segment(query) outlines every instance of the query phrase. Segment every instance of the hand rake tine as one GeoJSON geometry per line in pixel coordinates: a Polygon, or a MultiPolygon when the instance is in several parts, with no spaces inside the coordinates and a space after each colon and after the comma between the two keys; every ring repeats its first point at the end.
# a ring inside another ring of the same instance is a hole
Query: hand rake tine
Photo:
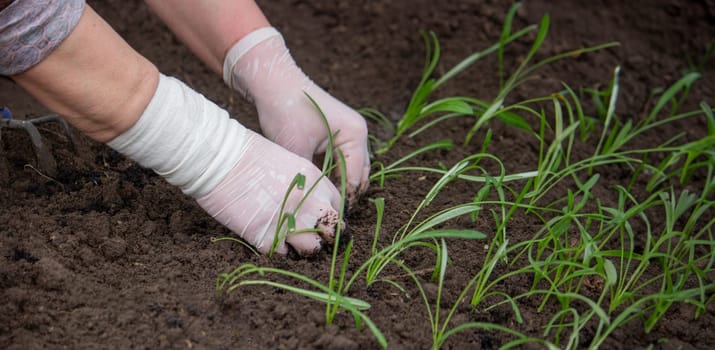
{"type": "Polygon", "coordinates": [[[76,138],[74,133],[72,133],[70,128],[65,119],[60,116],[56,114],[47,115],[29,120],[28,121],[34,124],[39,124],[49,122],[56,122],[61,125],[67,137],[71,144],[72,149],[76,154],[77,150],[78,141],[76,138]]]}
{"type": "Polygon", "coordinates": [[[19,120],[15,120],[9,110],[4,107],[0,109],[2,113],[2,117],[0,120],[0,127],[6,127],[14,129],[24,129],[29,134],[35,153],[39,170],[49,176],[55,176],[57,173],[57,165],[55,160],[51,153],[44,143],[38,130],[31,121],[19,120]]]}

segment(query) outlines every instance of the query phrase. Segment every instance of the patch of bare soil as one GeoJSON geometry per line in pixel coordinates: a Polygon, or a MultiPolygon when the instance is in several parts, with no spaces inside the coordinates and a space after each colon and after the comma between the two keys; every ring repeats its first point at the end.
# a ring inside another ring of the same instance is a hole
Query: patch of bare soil
{"type": "MultiPolygon", "coordinates": [[[[216,296],[215,276],[243,263],[283,268],[325,281],[330,259],[326,253],[307,261],[290,257],[257,257],[241,245],[209,240],[230,233],[210,218],[193,201],[149,171],[142,169],[101,144],[82,139],[84,150],[77,155],[58,129],[46,126],[42,133],[59,165],[58,175],[51,180],[26,165],[35,162],[29,138],[21,132],[3,130],[0,152],[0,301],[0,347],[7,349],[69,348],[330,349],[373,349],[379,346],[367,330],[358,331],[349,315],[341,314],[333,325],[326,328],[322,304],[273,288],[245,287],[230,295],[216,296]]],[[[510,3],[501,1],[295,1],[261,1],[270,21],[283,32],[296,60],[319,85],[354,107],[374,107],[394,118],[399,117],[420,77],[424,56],[420,30],[433,30],[439,38],[444,56],[437,72],[443,72],[466,55],[498,42],[503,20],[510,3]]],[[[653,89],[668,86],[680,77],[688,58],[696,59],[715,38],[715,4],[711,1],[532,1],[525,1],[516,18],[518,27],[537,22],[549,12],[552,29],[539,58],[567,50],[613,41],[621,46],[559,62],[539,72],[538,78],[517,91],[513,99],[540,96],[560,89],[562,80],[573,87],[604,87],[616,66],[622,66],[620,115],[638,119],[653,89]]],[[[253,107],[233,93],[199,61],[138,1],[91,1],[92,5],[131,45],[157,65],[163,73],[176,76],[228,110],[247,126],[258,129],[253,107]]],[[[368,315],[383,332],[392,349],[425,349],[431,346],[430,327],[424,306],[410,286],[411,299],[387,283],[367,287],[358,283],[349,294],[372,304],[368,315]]],[[[384,197],[387,208],[383,230],[385,238],[405,222],[434,181],[434,176],[413,173],[389,181],[384,189],[373,186],[348,219],[355,245],[349,270],[368,257],[376,216],[368,197],[384,197]]],[[[678,305],[648,334],[638,319],[614,333],[603,348],[658,348],[709,349],[715,347],[715,306],[695,320],[692,306],[678,305]]],[[[538,149],[532,137],[495,121],[491,151],[500,157],[510,173],[534,168],[538,149]]],[[[452,306],[459,291],[480,267],[487,241],[450,241],[450,263],[443,305],[452,306]]],[[[480,321],[497,323],[539,337],[550,317],[523,300],[524,323],[518,323],[508,308],[482,312],[460,307],[454,322],[480,321]]],[[[489,57],[446,86],[441,93],[493,98],[498,86],[496,58],[489,57]]],[[[389,162],[428,142],[443,139],[462,140],[472,121],[455,119],[414,139],[405,139],[379,161],[389,162]]],[[[0,80],[0,102],[22,118],[47,112],[10,80],[0,80]]],[[[445,349],[494,349],[508,341],[504,334],[468,330],[450,338],[445,349]]],[[[454,182],[435,201],[434,206],[469,202],[479,187],[474,183],[454,182]]],[[[714,62],[709,62],[689,101],[691,106],[703,99],[715,106],[714,62]]],[[[479,141],[468,146],[423,156],[415,162],[452,164],[479,149],[479,141]]],[[[681,122],[656,136],[664,140],[680,131],[698,137],[706,127],[702,119],[681,122]]],[[[516,216],[509,233],[512,242],[531,237],[539,222],[516,216]]],[[[410,252],[404,261],[417,270],[430,268],[434,255],[426,250],[410,252]]],[[[510,46],[506,53],[508,68],[522,60],[531,42],[525,39],[510,46]]],[[[489,233],[495,231],[491,219],[461,224],[489,233]]],[[[510,280],[509,291],[515,294],[528,290],[531,280],[510,280]]],[[[602,174],[604,183],[620,183],[624,176],[617,169],[602,174]]],[[[615,202],[615,190],[599,193],[605,201],[615,202]]],[[[386,135],[376,123],[370,125],[372,135],[386,135]]]]}

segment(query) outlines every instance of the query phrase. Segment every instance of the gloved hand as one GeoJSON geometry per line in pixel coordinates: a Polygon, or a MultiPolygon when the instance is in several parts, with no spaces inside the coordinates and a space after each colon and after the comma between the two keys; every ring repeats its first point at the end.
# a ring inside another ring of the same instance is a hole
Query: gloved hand
{"type": "MultiPolygon", "coordinates": [[[[340,194],[330,181],[323,177],[320,170],[307,160],[296,155],[269,141],[258,134],[248,131],[245,153],[237,164],[209,194],[197,199],[198,204],[218,221],[230,229],[263,253],[268,253],[273,243],[282,203],[287,190],[296,173],[301,173],[307,178],[303,190],[295,188],[291,191],[284,208],[284,213],[294,213],[297,205],[315,181],[319,181],[295,215],[295,230],[317,228],[321,234],[312,233],[290,234],[285,239],[300,255],[312,255],[321,249],[322,238],[331,244],[334,240],[336,227],[338,220],[338,213],[335,208],[340,208],[340,194]]],[[[284,242],[281,240],[276,252],[284,254],[288,251],[284,242]]],[[[285,224],[279,234],[285,234],[287,228],[285,224]]]]}
{"type": "Polygon", "coordinates": [[[300,173],[306,176],[305,188],[291,191],[284,209],[284,213],[295,213],[295,231],[317,228],[321,233],[309,232],[279,237],[278,253],[287,253],[286,241],[302,255],[310,255],[320,250],[322,239],[333,242],[338,222],[339,193],[332,183],[322,176],[321,171],[309,161],[290,152],[242,126],[226,112],[176,79],[161,75],[156,92],[140,118],[131,128],[109,142],[109,146],[162,176],[170,183],[181,188],[184,193],[195,198],[201,207],[217,220],[264,253],[270,250],[275,236],[281,205],[295,175],[300,173]],[[296,207],[316,180],[318,183],[296,212],[296,207]]]}
{"type": "Polygon", "coordinates": [[[313,160],[314,155],[324,154],[328,145],[328,131],[316,107],[312,105],[306,94],[312,97],[325,115],[334,137],[334,147],[342,151],[346,161],[348,207],[354,204],[359,196],[367,189],[370,166],[367,144],[367,128],[364,119],[355,111],[333,97],[311,81],[296,64],[289,52],[280,33],[271,27],[259,29],[249,34],[237,43],[229,50],[224,63],[224,79],[228,85],[242,93],[245,97],[255,102],[262,131],[271,140],[306,159],[313,160]]]}

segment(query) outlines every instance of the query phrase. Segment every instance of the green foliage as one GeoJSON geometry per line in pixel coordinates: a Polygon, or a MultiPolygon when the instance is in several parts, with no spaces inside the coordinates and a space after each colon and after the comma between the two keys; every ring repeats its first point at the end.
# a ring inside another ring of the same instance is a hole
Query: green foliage
{"type": "MultiPolygon", "coordinates": [[[[370,247],[357,247],[349,240],[341,257],[337,241],[332,249],[330,270],[325,283],[288,271],[245,264],[217,278],[217,289],[229,292],[241,286],[264,285],[283,289],[326,304],[326,323],[331,323],[341,309],[352,315],[358,328],[367,326],[384,349],[388,340],[368,317],[370,304],[348,296],[360,280],[368,287],[380,281],[404,293],[416,289],[425,306],[434,350],[445,345],[449,337],[459,332],[486,331],[505,333],[513,338],[501,348],[515,348],[531,342],[552,349],[598,348],[617,329],[638,320],[649,333],[675,304],[695,305],[695,318],[707,311],[715,293],[715,250],[713,196],[715,189],[715,110],[703,101],[696,110],[682,112],[692,87],[702,76],[703,59],[669,87],[655,90],[652,106],[638,121],[618,114],[620,67],[616,67],[606,89],[585,88],[573,89],[567,85],[550,95],[504,104],[509,94],[541,67],[556,61],[613,46],[606,44],[562,53],[533,62],[548,33],[549,17],[545,15],[540,24],[511,33],[518,3],[509,9],[499,42],[462,60],[439,78],[434,76],[441,50],[434,32],[423,35],[426,51],[424,72],[403,116],[395,123],[374,108],[359,111],[393,136],[384,142],[370,134],[376,159],[370,181],[380,187],[390,187],[390,181],[408,173],[439,176],[410,217],[393,232],[384,232],[383,223],[394,218],[385,217],[387,205],[384,198],[370,198],[377,215],[370,247]],[[447,152],[455,148],[455,140],[444,140],[417,147],[388,164],[382,158],[401,137],[412,137],[447,120],[459,117],[475,118],[464,144],[478,150],[449,167],[443,163],[411,165],[434,151],[447,152]],[[489,153],[493,133],[489,128],[480,145],[469,145],[473,135],[495,119],[533,137],[539,158],[530,171],[510,173],[498,157],[489,153]],[[461,96],[432,99],[433,92],[483,57],[496,52],[499,90],[492,102],[461,96]],[[479,313],[507,305],[520,325],[524,298],[536,303],[536,312],[554,311],[539,337],[531,337],[503,325],[483,322],[454,323],[456,311],[466,303],[479,313]],[[489,238],[489,244],[471,279],[458,291],[445,291],[449,274],[449,244],[460,239],[465,244],[489,238]],[[638,147],[634,140],[688,118],[703,118],[708,134],[688,141],[682,133],[649,148],[638,147]],[[428,299],[422,277],[402,257],[416,248],[435,254],[429,280],[437,285],[436,301],[428,299]],[[528,53],[511,75],[505,74],[504,55],[506,45],[536,30],[536,36],[528,53]],[[467,182],[475,188],[470,202],[436,208],[430,206],[443,189],[455,182],[467,182]],[[509,234],[516,216],[537,221],[532,238],[516,242],[509,234]],[[449,227],[454,219],[493,220],[493,232],[449,227]],[[603,173],[616,164],[631,174],[620,183],[605,183],[603,173]],[[515,280],[532,282],[520,295],[503,288],[515,280]],[[348,264],[354,249],[369,249],[369,258],[348,264]],[[448,311],[443,309],[442,299],[446,292],[459,295],[448,311]],[[272,281],[275,275],[289,278],[302,287],[272,281]],[[614,194],[615,202],[601,200],[604,192],[614,194]],[[594,152],[576,152],[585,145],[594,152]],[[384,273],[398,269],[399,276],[384,273]],[[633,192],[650,193],[641,198],[633,192]],[[696,178],[702,187],[691,185],[696,178]]],[[[326,154],[323,173],[346,171],[342,153],[326,154]]],[[[280,237],[291,232],[291,214],[281,209],[280,237]]],[[[287,193],[306,186],[297,176],[287,193]]],[[[344,203],[346,183],[341,175],[340,189],[344,203]]],[[[707,50],[706,58],[713,52],[714,45],[707,50]]]]}
{"type": "MultiPolygon", "coordinates": [[[[530,26],[514,33],[510,33],[511,22],[519,6],[518,2],[510,9],[506,20],[509,30],[504,32],[499,42],[481,51],[473,53],[451,68],[443,75],[438,78],[434,76],[434,72],[439,62],[440,54],[439,42],[434,32],[422,33],[425,46],[425,66],[420,80],[414,92],[402,117],[394,124],[383,114],[373,109],[363,109],[359,110],[364,116],[386,127],[393,135],[389,140],[382,142],[375,138],[370,138],[378,144],[373,153],[380,155],[386,153],[410,129],[419,123],[435,116],[439,116],[438,121],[456,117],[469,116],[475,116],[478,110],[482,108],[485,103],[476,99],[457,96],[438,99],[430,102],[431,97],[437,89],[481,59],[498,51],[501,58],[505,46],[534,30],[535,26],[530,26]]],[[[515,115],[510,115],[511,118],[519,118],[515,115]]]]}

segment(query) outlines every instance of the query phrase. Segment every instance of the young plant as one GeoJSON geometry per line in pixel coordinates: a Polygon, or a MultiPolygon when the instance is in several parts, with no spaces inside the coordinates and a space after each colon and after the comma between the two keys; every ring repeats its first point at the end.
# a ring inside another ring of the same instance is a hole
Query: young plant
{"type": "Polygon", "coordinates": [[[218,292],[224,291],[230,293],[242,286],[260,285],[278,288],[319,301],[331,307],[348,311],[353,317],[359,330],[365,324],[372,331],[382,348],[387,348],[387,342],[383,334],[363,311],[370,309],[370,304],[358,299],[347,297],[338,293],[334,289],[304,275],[276,268],[260,267],[250,264],[243,264],[230,272],[218,274],[215,287],[218,292]],[[275,274],[291,278],[298,282],[302,282],[318,290],[311,290],[273,281],[267,278],[267,274],[275,274]],[[254,275],[258,275],[259,279],[248,279],[254,275]]]}
{"type": "Polygon", "coordinates": [[[453,147],[453,143],[449,140],[442,140],[419,148],[402,157],[394,162],[386,166],[380,161],[373,162],[372,166],[374,170],[370,176],[370,182],[377,182],[379,187],[384,187],[386,179],[399,177],[399,174],[408,169],[397,167],[400,165],[424,153],[435,150],[451,150],[453,147]]]}
{"type": "MultiPolygon", "coordinates": [[[[553,119],[521,102],[506,108],[524,111],[539,118],[540,128],[537,137],[541,144],[537,174],[525,185],[532,188],[525,196],[516,195],[515,207],[523,208],[540,219],[549,218],[533,239],[508,246],[508,241],[492,240],[484,265],[467,285],[474,286],[472,305],[477,306],[489,296],[504,294],[503,301],[493,304],[489,308],[506,303],[511,304],[519,320],[517,300],[542,295],[539,311],[554,299],[561,307],[546,327],[544,335],[553,337],[556,345],[566,348],[576,348],[583,345],[580,335],[595,322],[596,328],[590,347],[598,347],[616,329],[637,318],[644,320],[645,331],[650,331],[675,302],[696,305],[696,317],[714,300],[710,296],[715,286],[707,276],[713,273],[715,258],[712,229],[715,221],[711,214],[713,203],[715,159],[714,145],[715,121],[712,108],[702,102],[700,110],[682,113],[676,111],[697,75],[688,74],[664,92],[644,121],[636,124],[619,122],[614,111],[618,93],[618,68],[606,98],[608,102],[604,117],[604,131],[598,141],[597,152],[586,159],[574,160],[572,150],[576,139],[586,140],[592,127],[578,129],[583,122],[592,123],[595,119],[585,116],[575,93],[570,88],[547,99],[535,99],[528,103],[550,101],[553,106],[553,119]],[[625,164],[634,170],[628,187],[636,183],[636,177],[650,173],[649,191],[655,192],[643,202],[638,202],[626,187],[615,186],[621,197],[617,207],[605,207],[592,192],[599,182],[598,167],[615,163],[625,164]],[[625,149],[629,142],[646,131],[681,119],[705,115],[709,134],[697,140],[676,146],[677,136],[656,147],[644,149],[625,149]],[[533,275],[533,286],[528,292],[515,296],[491,289],[517,274],[533,275]],[[681,184],[690,180],[696,173],[705,174],[705,185],[698,194],[683,190],[679,195],[668,185],[670,179],[678,179],[681,184]],[[566,190],[566,194],[545,207],[535,205],[558,184],[568,177],[579,191],[566,190]],[[648,213],[662,207],[666,221],[662,231],[654,232],[648,213]],[[637,233],[632,228],[632,220],[642,220],[646,236],[643,251],[635,251],[637,233]],[[490,280],[490,275],[501,259],[520,266],[490,280]],[[660,165],[648,164],[646,156],[652,154],[666,154],[660,165]],[[584,288],[601,290],[592,300],[584,294],[584,288]],[[669,102],[672,106],[670,115],[656,120],[669,102]],[[647,278],[645,273],[654,269],[656,261],[661,272],[647,278]],[[508,260],[510,252],[518,253],[508,260]],[[527,265],[520,265],[525,256],[527,265]]],[[[474,199],[484,207],[484,196],[479,193],[474,199]]],[[[506,201],[501,202],[501,218],[505,211],[506,201]]],[[[492,211],[494,217],[499,219],[498,211],[492,211]]]]}
{"type": "MultiPolygon", "coordinates": [[[[393,236],[392,243],[381,249],[377,249],[377,238],[381,227],[377,225],[372,247],[372,255],[356,271],[346,285],[351,286],[364,270],[366,285],[371,285],[379,280],[389,283],[403,289],[398,283],[389,279],[379,279],[382,272],[389,266],[399,262],[398,256],[408,249],[419,247],[427,247],[439,253],[440,249],[433,240],[448,238],[471,239],[477,239],[486,238],[485,234],[475,230],[437,228],[447,222],[457,217],[470,214],[479,208],[471,203],[463,204],[441,210],[413,226],[414,221],[420,212],[431,203],[431,202],[446,185],[455,179],[473,168],[474,157],[468,157],[453,166],[436,182],[413,213],[407,223],[400,228],[393,236]]],[[[378,199],[374,201],[378,212],[378,223],[382,223],[382,216],[384,205],[384,199],[378,199]]],[[[440,271],[438,262],[434,271],[440,271]]]]}
{"type": "MultiPolygon", "coordinates": [[[[474,109],[469,99],[458,97],[448,97],[429,102],[429,98],[438,88],[482,58],[499,50],[503,50],[504,46],[518,39],[534,29],[532,25],[513,34],[502,37],[499,43],[493,45],[481,51],[473,53],[454,66],[438,79],[433,74],[440,58],[440,47],[436,35],[432,32],[423,35],[426,49],[425,66],[420,80],[409,102],[406,111],[395,125],[383,114],[373,109],[365,109],[359,110],[364,116],[377,122],[382,125],[390,125],[389,129],[394,132],[393,136],[385,142],[380,142],[374,152],[378,155],[385,153],[410,129],[420,122],[436,115],[442,115],[441,120],[459,116],[470,116],[474,114],[474,109]]],[[[506,21],[510,23],[519,5],[517,2],[509,11],[506,21]]]]}
{"type": "Polygon", "coordinates": [[[412,270],[403,264],[401,267],[405,270],[415,283],[418,288],[421,297],[425,305],[430,323],[432,336],[432,349],[437,350],[441,349],[448,339],[453,335],[460,332],[477,329],[504,332],[517,338],[505,344],[499,348],[508,349],[524,345],[528,343],[540,344],[544,346],[548,349],[558,349],[556,346],[545,340],[530,337],[509,328],[490,323],[476,322],[468,322],[452,325],[451,322],[461,302],[466,296],[471,286],[471,282],[462,290],[456,301],[449,310],[444,318],[441,317],[442,313],[441,307],[444,290],[444,283],[449,259],[447,246],[445,240],[441,238],[436,246],[438,251],[437,288],[434,304],[430,306],[430,301],[420,280],[412,270]]]}
{"type": "Polygon", "coordinates": [[[346,177],[346,166],[343,154],[338,150],[337,155],[333,153],[334,135],[322,110],[311,96],[305,95],[317,110],[328,132],[328,145],[325,154],[321,177],[317,179],[303,195],[293,212],[285,213],[285,206],[292,191],[296,189],[303,190],[305,186],[305,178],[302,174],[298,173],[286,191],[279,213],[279,220],[269,256],[274,252],[280,242],[289,234],[295,234],[309,232],[317,232],[317,229],[295,230],[295,215],[320,180],[336,168],[333,162],[337,158],[340,183],[340,204],[338,218],[332,251],[329,277],[326,285],[304,275],[287,271],[281,269],[260,267],[250,264],[243,264],[229,273],[221,273],[217,278],[217,291],[223,291],[230,292],[241,286],[254,285],[265,285],[279,288],[323,302],[326,306],[326,324],[332,324],[339,310],[345,310],[351,313],[356,323],[357,328],[361,329],[364,323],[369,328],[382,348],[387,348],[386,339],[382,333],[363,311],[369,309],[370,305],[362,300],[346,297],[347,287],[344,282],[346,277],[348,263],[352,247],[352,239],[347,244],[337,276],[335,272],[338,265],[338,254],[342,234],[347,182],[346,177]],[[258,274],[261,278],[268,273],[282,275],[306,284],[318,290],[310,290],[272,281],[266,278],[254,279],[248,279],[250,275],[258,274]]]}
{"type": "MultiPolygon", "coordinates": [[[[483,112],[474,114],[478,116],[475,122],[465,138],[464,143],[465,145],[470,143],[473,136],[479,129],[494,118],[504,118],[504,104],[507,97],[515,88],[527,82],[535,71],[544,66],[559,60],[569,57],[576,57],[583,54],[604,49],[618,45],[617,43],[608,43],[586,48],[579,49],[555,55],[538,62],[530,66],[529,63],[533,58],[543,43],[547,35],[550,21],[549,16],[545,15],[541,21],[534,41],[529,52],[525,58],[511,75],[507,81],[503,82],[503,39],[500,43],[499,67],[500,81],[500,89],[497,95],[492,102],[484,105],[483,112]]],[[[506,37],[510,31],[511,21],[510,18],[506,23],[503,31],[502,38],[506,37]]],[[[514,115],[510,115],[506,120],[514,120],[514,115]]],[[[511,12],[509,16],[514,16],[511,12]]]]}
{"type": "MultiPolygon", "coordinates": [[[[394,135],[375,150],[378,155],[388,152],[400,137],[416,135],[450,118],[469,116],[476,119],[464,142],[468,144],[475,133],[494,118],[534,135],[540,144],[536,170],[509,175],[498,157],[486,153],[492,135],[489,129],[480,150],[451,167],[405,166],[407,162],[434,150],[449,150],[454,146],[450,139],[417,148],[388,166],[378,161],[370,180],[384,187],[386,179],[412,171],[437,174],[441,176],[408,219],[385,246],[380,246],[385,203],[383,198],[372,199],[378,215],[369,257],[348,277],[348,261],[354,248],[350,240],[340,261],[338,251],[342,226],[333,247],[327,284],[284,270],[246,264],[217,278],[217,289],[231,291],[246,285],[269,285],[317,300],[326,305],[326,323],[330,324],[341,309],[351,313],[358,327],[366,324],[382,347],[388,347],[385,338],[365,312],[371,305],[347,296],[354,283],[364,275],[366,286],[383,281],[403,291],[407,290],[397,279],[385,275],[386,268],[399,268],[413,281],[426,306],[434,349],[442,347],[450,336],[466,330],[502,331],[517,337],[501,348],[517,347],[532,342],[551,348],[577,348],[586,345],[596,349],[619,327],[639,318],[648,332],[676,302],[695,305],[697,317],[714,301],[715,240],[712,196],[715,191],[715,120],[712,107],[702,102],[699,111],[679,112],[692,85],[702,76],[692,69],[673,85],[661,91],[652,109],[640,122],[621,121],[616,111],[620,87],[618,66],[607,90],[581,90],[593,97],[599,118],[587,116],[576,93],[567,85],[559,93],[504,105],[509,93],[527,81],[536,69],[555,61],[616,45],[608,44],[567,52],[531,64],[548,33],[549,16],[542,18],[534,42],[524,60],[506,80],[503,59],[506,45],[536,28],[531,26],[512,35],[510,26],[519,4],[510,8],[499,43],[466,58],[439,78],[433,77],[441,53],[435,34],[424,35],[427,52],[423,75],[403,117],[395,124],[377,110],[363,109],[362,114],[380,123],[394,135]],[[446,238],[481,239],[488,236],[480,231],[444,228],[452,219],[469,214],[475,221],[482,212],[490,214],[496,227],[481,267],[465,285],[449,312],[441,309],[449,258],[446,238]],[[513,310],[517,323],[523,323],[520,300],[536,299],[540,313],[554,305],[558,308],[542,331],[544,339],[535,339],[501,325],[477,322],[452,325],[453,317],[464,299],[481,312],[507,304],[513,310]],[[491,103],[468,97],[450,97],[430,101],[433,92],[479,59],[496,51],[500,91],[491,103]],[[695,116],[705,116],[709,135],[680,145],[681,134],[649,149],[633,149],[631,141],[652,129],[695,116]],[[457,180],[481,184],[471,202],[436,210],[424,220],[419,217],[446,185],[457,180]],[[430,281],[437,283],[436,301],[432,305],[416,272],[402,260],[407,250],[426,248],[437,256],[430,281]],[[540,224],[532,238],[518,243],[509,236],[514,215],[534,216],[540,224]],[[622,164],[633,172],[628,185],[604,184],[599,171],[611,164],[622,164]],[[519,295],[500,289],[514,277],[530,276],[531,288],[519,295]],[[584,159],[574,159],[577,140],[596,142],[595,152],[584,159]],[[682,184],[696,177],[705,178],[703,188],[683,190],[674,186],[676,178],[682,184]],[[653,193],[641,200],[630,190],[646,175],[648,191],[653,193]],[[617,202],[606,205],[598,198],[596,189],[616,191],[617,202]],[[488,173],[480,162],[492,160],[498,163],[501,171],[496,175],[488,173]],[[307,289],[272,281],[269,275],[288,277],[307,289]],[[656,227],[651,217],[655,211],[664,218],[664,224],[656,227]],[[534,131],[523,115],[535,118],[540,127],[534,131]],[[556,185],[568,181],[563,193],[553,193],[556,185]],[[658,165],[647,162],[650,155],[662,157],[658,165]],[[544,205],[543,198],[557,198],[544,205]],[[552,114],[537,106],[543,103],[552,114]],[[522,185],[512,189],[510,181],[522,185]]],[[[335,170],[345,174],[345,160],[340,152],[326,154],[323,175],[335,170]]],[[[291,213],[282,210],[277,240],[291,233],[291,218],[300,206],[291,213]]],[[[289,190],[308,189],[298,176],[289,190]]],[[[345,178],[341,176],[341,201],[345,196],[345,178]]]]}

